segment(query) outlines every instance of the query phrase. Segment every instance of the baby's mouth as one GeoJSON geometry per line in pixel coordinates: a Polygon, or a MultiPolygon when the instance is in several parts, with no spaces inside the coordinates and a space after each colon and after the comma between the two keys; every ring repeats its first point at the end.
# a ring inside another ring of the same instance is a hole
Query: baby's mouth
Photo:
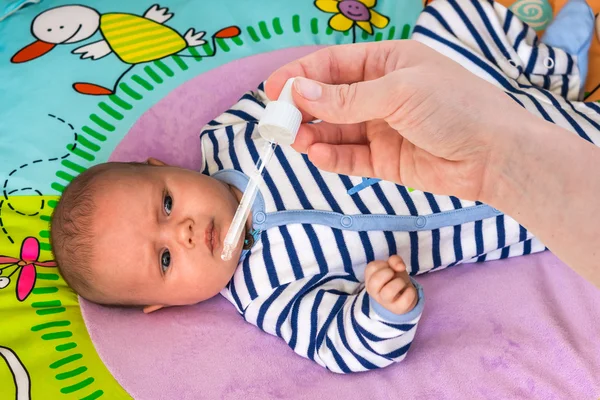
{"type": "Polygon", "coordinates": [[[211,220],[211,221],[208,225],[205,232],[205,242],[207,247],[211,253],[212,255],[214,252],[214,248],[216,247],[217,243],[217,237],[216,233],[214,229],[214,220],[211,220]]]}

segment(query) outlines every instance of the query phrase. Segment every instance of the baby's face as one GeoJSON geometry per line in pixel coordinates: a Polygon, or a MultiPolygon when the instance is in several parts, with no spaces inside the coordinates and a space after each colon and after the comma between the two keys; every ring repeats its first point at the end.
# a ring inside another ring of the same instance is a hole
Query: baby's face
{"type": "Polygon", "coordinates": [[[234,273],[242,249],[242,239],[231,261],[224,262],[220,257],[223,241],[238,205],[241,193],[214,179],[195,172],[167,166],[149,167],[143,166],[132,171],[111,173],[98,190],[93,232],[96,239],[93,245],[93,276],[99,281],[96,285],[110,298],[115,298],[125,302],[153,306],[185,305],[198,303],[215,295],[224,288],[234,273]]]}

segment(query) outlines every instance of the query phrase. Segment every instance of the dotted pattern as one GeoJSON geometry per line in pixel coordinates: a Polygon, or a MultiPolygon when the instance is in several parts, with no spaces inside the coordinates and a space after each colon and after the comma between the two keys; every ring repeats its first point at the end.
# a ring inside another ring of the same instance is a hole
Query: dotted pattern
{"type": "MultiPolygon", "coordinates": [[[[18,192],[24,192],[31,191],[35,192],[38,196],[42,196],[42,194],[39,190],[28,187],[7,191],[8,184],[12,176],[19,171],[31,165],[32,165],[44,162],[55,162],[60,160],[64,160],[69,157],[72,153],[67,153],[59,157],[54,157],[46,159],[36,159],[29,163],[22,164],[19,167],[12,170],[4,181],[2,188],[3,197],[0,201],[0,228],[7,237],[11,244],[15,243],[5,226],[2,217],[2,211],[4,204],[14,212],[20,215],[30,217],[39,215],[44,208],[45,204],[44,199],[41,199],[40,208],[36,211],[31,213],[27,213],[17,209],[11,204],[8,196],[18,192]]],[[[78,135],[73,125],[67,122],[63,119],[49,113],[48,116],[55,119],[68,126],[74,135],[74,142],[71,146],[74,151],[77,145],[78,135]]]]}

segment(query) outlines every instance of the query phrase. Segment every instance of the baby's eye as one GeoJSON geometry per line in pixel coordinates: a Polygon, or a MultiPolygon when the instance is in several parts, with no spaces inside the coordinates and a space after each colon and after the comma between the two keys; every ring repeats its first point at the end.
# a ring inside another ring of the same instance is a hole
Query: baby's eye
{"type": "Polygon", "coordinates": [[[171,196],[167,194],[167,195],[164,196],[163,203],[163,207],[166,214],[169,215],[171,214],[173,204],[173,200],[171,196]]]}
{"type": "Polygon", "coordinates": [[[163,273],[166,273],[169,267],[171,262],[171,258],[169,250],[164,250],[161,256],[161,268],[163,273]]]}

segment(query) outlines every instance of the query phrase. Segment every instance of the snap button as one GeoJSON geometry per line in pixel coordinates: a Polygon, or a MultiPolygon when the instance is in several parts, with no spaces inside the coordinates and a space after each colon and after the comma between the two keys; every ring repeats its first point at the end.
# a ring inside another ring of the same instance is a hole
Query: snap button
{"type": "Polygon", "coordinates": [[[513,60],[512,59],[508,59],[508,63],[514,67],[518,67],[517,63],[513,60]]]}
{"type": "Polygon", "coordinates": [[[423,228],[426,225],[427,221],[425,217],[421,216],[420,216],[416,219],[415,224],[415,226],[419,228],[423,228]]]}
{"type": "Polygon", "coordinates": [[[347,216],[345,216],[341,218],[341,225],[346,228],[348,228],[351,226],[352,226],[353,221],[351,217],[347,216]]]}
{"type": "Polygon", "coordinates": [[[555,64],[553,59],[549,57],[546,57],[544,60],[544,65],[547,69],[551,69],[553,68],[555,64]]]}
{"type": "Polygon", "coordinates": [[[256,212],[258,213],[254,214],[254,221],[259,224],[265,223],[266,217],[265,213],[261,212],[256,212]]]}

